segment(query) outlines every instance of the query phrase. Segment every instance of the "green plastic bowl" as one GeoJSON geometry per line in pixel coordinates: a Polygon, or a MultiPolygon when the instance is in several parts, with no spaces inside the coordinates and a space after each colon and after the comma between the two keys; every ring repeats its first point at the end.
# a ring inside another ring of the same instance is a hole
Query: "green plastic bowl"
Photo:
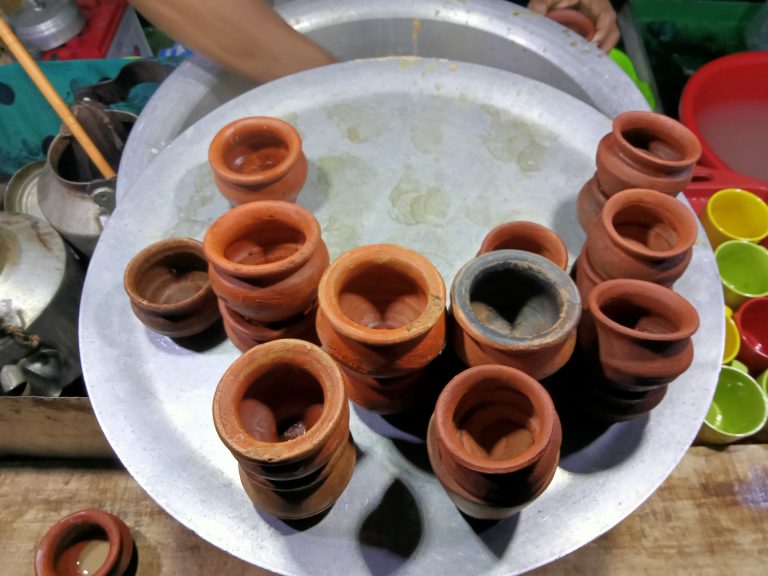
{"type": "Polygon", "coordinates": [[[753,378],[737,369],[729,366],[723,366],[720,373],[714,399],[699,432],[698,440],[709,444],[728,444],[755,434],[763,428],[768,420],[768,399],[765,392],[753,378]]]}

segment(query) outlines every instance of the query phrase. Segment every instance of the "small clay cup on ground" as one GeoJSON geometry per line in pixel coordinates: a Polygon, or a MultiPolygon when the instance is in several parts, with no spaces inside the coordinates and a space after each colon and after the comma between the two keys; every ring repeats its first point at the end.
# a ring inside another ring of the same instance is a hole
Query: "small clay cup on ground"
{"type": "Polygon", "coordinates": [[[234,205],[263,200],[274,200],[295,201],[307,178],[308,166],[302,150],[301,138],[293,126],[277,118],[263,117],[249,117],[234,121],[223,128],[216,134],[209,148],[209,162],[213,170],[216,184],[222,194],[234,205]]]}
{"type": "Polygon", "coordinates": [[[514,514],[537,498],[549,485],[557,469],[562,438],[561,424],[550,396],[536,380],[519,370],[500,365],[486,365],[467,369],[456,376],[440,394],[429,424],[427,442],[429,457],[434,473],[456,506],[464,513],[477,519],[494,520],[504,518],[514,514]]]}
{"type": "Polygon", "coordinates": [[[470,366],[489,364],[500,364],[520,369],[537,379],[545,378],[560,369],[570,358],[576,342],[576,330],[581,312],[581,301],[575,284],[563,270],[541,256],[517,250],[500,250],[481,255],[464,265],[456,275],[451,290],[451,313],[454,321],[451,330],[453,348],[464,363],[470,366]]]}
{"type": "MultiPolygon", "coordinates": [[[[391,413],[402,410],[403,391],[399,387],[406,382],[419,388],[421,381],[410,377],[424,368],[444,349],[446,333],[446,295],[443,281],[438,271],[428,259],[409,249],[392,244],[378,244],[360,247],[345,253],[332,263],[321,280],[318,293],[317,333],[324,348],[349,373],[350,397],[365,408],[384,413],[391,413]],[[380,395],[391,389],[390,404],[380,395]],[[366,401],[366,397],[377,398],[375,403],[366,401]]],[[[406,396],[416,398],[417,392],[413,390],[406,396]]]]}
{"type": "Polygon", "coordinates": [[[685,206],[673,198],[652,190],[628,189],[617,193],[606,202],[599,216],[594,218],[589,228],[584,250],[586,257],[595,273],[602,279],[629,278],[648,281],[671,287],[687,268],[692,256],[692,248],[697,238],[698,228],[694,214],[685,206]]]}
{"type": "Polygon", "coordinates": [[[564,243],[555,232],[537,223],[526,221],[517,221],[502,224],[496,227],[487,234],[477,255],[481,255],[493,251],[507,249],[519,250],[534,253],[548,259],[564,270],[567,270],[568,258],[568,250],[564,243]]]}
{"type": "MultiPolygon", "coordinates": [[[[637,280],[617,279],[601,283],[590,292],[588,302],[589,314],[596,330],[597,350],[581,348],[589,359],[599,361],[600,375],[609,380],[615,388],[630,391],[644,391],[667,384],[687,370],[693,359],[693,344],[691,338],[699,327],[699,317],[694,307],[681,296],[669,289],[652,283],[637,280]]],[[[583,342],[591,342],[586,337],[583,342]]]]}
{"type": "Polygon", "coordinates": [[[237,312],[227,307],[220,299],[219,306],[227,336],[240,351],[245,352],[260,344],[286,338],[305,340],[315,344],[319,344],[315,328],[316,314],[316,305],[308,312],[282,322],[267,324],[250,321],[237,312]]]}
{"type": "Polygon", "coordinates": [[[124,288],[130,299],[133,312],[140,321],[153,331],[171,337],[188,337],[202,332],[216,322],[219,316],[215,295],[210,284],[203,248],[199,241],[188,238],[172,238],[150,245],[132,258],[125,270],[124,277],[124,288]]]}
{"type": "Polygon", "coordinates": [[[134,552],[134,542],[129,529],[118,517],[98,509],[86,509],[71,514],[63,518],[53,525],[43,537],[38,545],[35,557],[35,576],[80,576],[87,573],[97,576],[123,576],[129,568],[134,552]]]}
{"type": "Polygon", "coordinates": [[[739,360],[748,366],[751,374],[756,375],[768,369],[768,296],[749,300],[739,308],[734,318],[740,340],[740,345],[737,349],[739,360]]]}
{"type": "Polygon", "coordinates": [[[299,205],[278,201],[265,201],[242,205],[227,212],[211,224],[204,238],[204,252],[210,264],[209,273],[213,290],[226,305],[248,319],[260,323],[281,322],[308,312],[315,304],[319,281],[329,262],[328,250],[321,237],[319,224],[309,211],[299,205]]]}
{"type": "Polygon", "coordinates": [[[343,374],[334,361],[322,349],[306,341],[283,339],[260,345],[248,351],[234,362],[219,382],[213,401],[213,418],[217,433],[238,462],[241,481],[249,497],[260,510],[285,519],[299,519],[313,516],[327,510],[339,497],[351,478],[356,457],[349,431],[349,412],[343,374]]]}
{"type": "Polygon", "coordinates": [[[612,131],[602,138],[598,146],[596,159],[597,169],[592,179],[582,188],[577,201],[579,220],[583,229],[587,230],[593,218],[599,214],[601,198],[596,192],[602,193],[602,199],[606,200],[619,191],[632,188],[645,188],[655,190],[674,197],[689,184],[693,176],[693,169],[701,154],[701,146],[695,135],[682,124],[664,115],[650,112],[633,111],[622,113],[614,119],[612,131]]]}

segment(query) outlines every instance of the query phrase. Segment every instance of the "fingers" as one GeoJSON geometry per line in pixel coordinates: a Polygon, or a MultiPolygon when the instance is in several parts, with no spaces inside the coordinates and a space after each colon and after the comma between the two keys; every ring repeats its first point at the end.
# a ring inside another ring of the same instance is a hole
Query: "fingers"
{"type": "Polygon", "coordinates": [[[580,3],[580,0],[529,0],[528,9],[539,14],[545,14],[549,11],[556,9],[568,8],[576,6],[580,3]]]}
{"type": "Polygon", "coordinates": [[[600,13],[595,24],[596,32],[592,40],[596,44],[605,52],[609,52],[618,42],[620,38],[620,34],[616,20],[616,15],[614,11],[600,13]]]}

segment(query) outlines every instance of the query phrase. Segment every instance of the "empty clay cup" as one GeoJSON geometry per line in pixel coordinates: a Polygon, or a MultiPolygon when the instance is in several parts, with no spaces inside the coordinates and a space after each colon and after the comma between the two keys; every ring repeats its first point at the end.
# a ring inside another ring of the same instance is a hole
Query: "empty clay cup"
{"type": "Polygon", "coordinates": [[[481,255],[464,265],[456,275],[451,288],[451,311],[454,321],[451,331],[453,348],[464,363],[470,366],[489,364],[500,364],[520,369],[537,379],[545,378],[560,369],[570,358],[576,342],[576,329],[581,313],[581,301],[577,287],[564,271],[542,256],[517,250],[500,250],[481,255]]]}
{"type": "Polygon", "coordinates": [[[214,173],[214,179],[221,193],[234,205],[255,201],[274,200],[295,201],[306,180],[308,168],[302,149],[301,138],[293,126],[277,118],[263,117],[249,117],[234,121],[223,128],[216,134],[209,148],[209,161],[214,173]]]}
{"type": "Polygon", "coordinates": [[[731,315],[726,313],[725,326],[725,339],[723,357],[723,364],[729,364],[737,357],[740,347],[740,334],[737,326],[731,315]]]}
{"type": "Polygon", "coordinates": [[[124,288],[130,299],[133,312],[142,323],[155,332],[171,337],[185,337],[200,333],[215,323],[220,316],[208,274],[208,267],[201,242],[188,238],[172,238],[155,243],[141,251],[129,263],[124,272],[124,288]]]}
{"type": "Polygon", "coordinates": [[[768,205],[758,196],[746,190],[730,188],[717,191],[708,201],[705,209],[701,216],[702,224],[713,248],[717,248],[722,243],[731,240],[743,240],[755,243],[759,243],[768,236],[768,205]]]}
{"type": "Polygon", "coordinates": [[[717,263],[724,291],[725,303],[736,311],[747,299],[768,296],[768,249],[746,241],[734,241],[723,242],[715,251],[717,263]]]}
{"type": "Polygon", "coordinates": [[[567,270],[568,258],[568,250],[561,238],[553,231],[537,223],[526,221],[516,221],[502,224],[496,227],[488,233],[484,239],[480,249],[478,255],[493,251],[507,249],[520,250],[537,254],[551,261],[564,270],[567,270]]]}
{"type": "Polygon", "coordinates": [[[765,426],[768,419],[768,400],[765,393],[755,380],[748,375],[732,367],[724,366],[721,370],[714,398],[697,438],[701,442],[713,444],[728,444],[756,434],[765,426]]]}
{"type": "Polygon", "coordinates": [[[747,365],[752,374],[758,374],[768,368],[768,296],[749,300],[743,304],[735,314],[734,319],[740,338],[740,346],[738,350],[738,359],[747,365]]]}
{"type": "Polygon", "coordinates": [[[117,517],[104,511],[95,509],[85,509],[66,516],[53,525],[39,542],[35,558],[35,576],[82,576],[88,574],[99,576],[123,576],[129,568],[134,552],[134,543],[130,531],[123,521],[117,517]]]}
{"type": "Polygon", "coordinates": [[[557,468],[562,437],[561,425],[550,396],[539,382],[519,370],[499,365],[486,365],[471,368],[460,373],[441,392],[429,425],[427,439],[429,459],[436,476],[456,506],[467,515],[486,520],[501,519],[515,513],[538,497],[552,481],[557,468]]]}

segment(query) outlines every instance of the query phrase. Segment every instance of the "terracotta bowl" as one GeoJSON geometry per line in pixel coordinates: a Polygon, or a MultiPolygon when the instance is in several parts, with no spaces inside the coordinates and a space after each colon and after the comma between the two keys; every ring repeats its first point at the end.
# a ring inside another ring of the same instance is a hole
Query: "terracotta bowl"
{"type": "Polygon", "coordinates": [[[234,121],[220,130],[211,143],[209,150],[209,161],[214,173],[214,179],[221,193],[234,205],[255,201],[274,200],[295,201],[306,180],[308,168],[302,149],[301,138],[293,126],[277,118],[263,117],[249,117],[234,121]]]}
{"type": "Polygon", "coordinates": [[[209,280],[206,261],[201,242],[187,238],[172,238],[155,243],[141,251],[129,263],[124,272],[124,288],[130,299],[133,312],[142,323],[155,332],[172,337],[185,337],[200,333],[215,323],[219,317],[216,299],[209,280]]]}
{"type": "Polygon", "coordinates": [[[315,328],[316,312],[316,306],[308,312],[282,322],[267,324],[250,321],[237,312],[227,307],[223,302],[219,300],[219,306],[225,330],[228,337],[240,351],[245,352],[260,344],[286,338],[305,340],[315,344],[319,344],[315,328]]]}
{"type": "Polygon", "coordinates": [[[484,519],[499,519],[515,513],[538,497],[550,483],[557,469],[562,435],[559,419],[549,394],[536,380],[516,369],[497,365],[472,367],[457,375],[441,393],[430,421],[427,442],[430,461],[437,477],[457,507],[468,516],[484,519]]]}
{"type": "Polygon", "coordinates": [[[451,290],[451,312],[455,321],[452,328],[452,344],[459,357],[468,365],[501,364],[517,368],[538,379],[551,375],[563,366],[572,354],[576,339],[576,330],[581,312],[581,301],[576,285],[564,271],[542,256],[516,250],[502,250],[481,255],[468,263],[456,274],[451,290]]]}
{"type": "Polygon", "coordinates": [[[81,576],[87,572],[96,576],[122,576],[129,567],[134,551],[134,543],[129,529],[119,518],[101,510],[93,509],[85,509],[66,516],[53,525],[40,541],[35,557],[35,576],[81,576]]]}

